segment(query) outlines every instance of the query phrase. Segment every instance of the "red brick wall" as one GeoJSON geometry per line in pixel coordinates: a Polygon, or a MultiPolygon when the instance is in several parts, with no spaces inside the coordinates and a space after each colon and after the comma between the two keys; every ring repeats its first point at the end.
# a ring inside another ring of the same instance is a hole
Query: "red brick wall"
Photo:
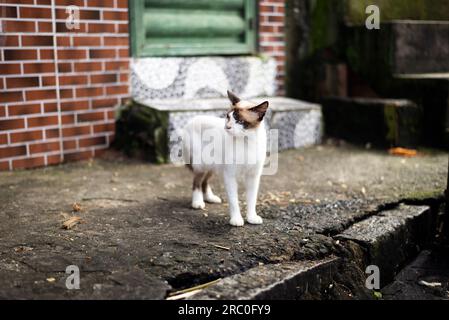
{"type": "MultiPolygon", "coordinates": [[[[114,109],[129,96],[129,75],[128,0],[0,0],[1,29],[0,34],[0,171],[41,166],[94,157],[108,147],[114,136],[114,109]],[[80,9],[80,30],[70,30],[66,28],[67,5],[77,5],[80,9]]],[[[276,58],[278,74],[277,78],[278,94],[284,94],[285,47],[284,42],[284,0],[264,0],[259,2],[259,20],[260,52],[276,58]]]]}
{"type": "Polygon", "coordinates": [[[284,34],[285,30],[285,0],[263,0],[259,2],[259,50],[263,53],[276,59],[277,67],[277,74],[276,83],[278,88],[277,92],[280,96],[285,94],[285,84],[284,86],[285,71],[286,55],[285,38],[284,34]]]}
{"type": "Polygon", "coordinates": [[[0,170],[34,167],[93,157],[109,146],[114,132],[114,110],[128,95],[129,48],[128,39],[128,23],[127,0],[54,0],[54,11],[52,7],[52,0],[0,0],[0,12],[2,16],[2,33],[0,33],[0,170]],[[66,28],[66,5],[77,5],[80,9],[80,30],[70,30],[66,28]],[[53,15],[57,18],[53,26],[53,15]],[[55,26],[56,33],[52,34],[55,26]]]}

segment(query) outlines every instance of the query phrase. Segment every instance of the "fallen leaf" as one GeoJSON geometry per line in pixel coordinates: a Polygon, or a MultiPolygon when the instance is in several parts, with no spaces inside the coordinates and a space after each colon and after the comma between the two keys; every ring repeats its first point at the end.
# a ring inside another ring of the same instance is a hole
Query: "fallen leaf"
{"type": "Polygon", "coordinates": [[[417,150],[402,148],[393,148],[389,149],[389,154],[397,156],[407,157],[409,158],[418,156],[418,154],[417,150]]]}
{"type": "Polygon", "coordinates": [[[47,278],[47,280],[46,278],[47,282],[52,283],[56,281],[56,279],[52,277],[53,278],[47,278]]]}
{"type": "Polygon", "coordinates": [[[73,202],[72,208],[74,212],[78,212],[82,210],[82,208],[80,204],[75,202],[74,204],[73,202]]]}
{"type": "Polygon", "coordinates": [[[63,223],[62,228],[68,230],[72,229],[74,226],[82,222],[83,221],[81,217],[76,216],[72,216],[74,217],[71,217],[65,221],[63,223]]]}

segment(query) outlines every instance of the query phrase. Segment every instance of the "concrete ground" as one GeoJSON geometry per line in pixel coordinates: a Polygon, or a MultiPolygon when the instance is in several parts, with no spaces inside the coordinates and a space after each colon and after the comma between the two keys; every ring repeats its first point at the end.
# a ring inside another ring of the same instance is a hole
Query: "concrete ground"
{"type": "MultiPolygon", "coordinates": [[[[260,226],[246,225],[242,228],[229,227],[226,204],[208,205],[205,211],[190,210],[191,173],[184,168],[171,165],[154,165],[124,158],[115,152],[108,153],[101,159],[35,170],[0,173],[0,299],[32,298],[51,299],[55,298],[94,299],[114,298],[163,299],[169,292],[242,272],[255,266],[294,261],[323,259],[341,254],[340,244],[331,237],[344,230],[353,223],[373,214],[381,207],[403,201],[437,198],[443,194],[447,177],[447,153],[427,151],[415,158],[407,159],[388,155],[386,151],[374,151],[350,147],[320,146],[307,149],[286,151],[280,154],[278,174],[262,177],[258,209],[265,222],[260,226]],[[65,269],[69,265],[77,265],[81,271],[81,290],[67,290],[65,269]],[[70,230],[62,229],[62,222],[73,215],[81,217],[83,221],[70,230]],[[72,205],[75,201],[81,205],[81,211],[72,213],[72,205]]],[[[216,177],[212,182],[218,194],[224,197],[224,190],[216,177]]]]}

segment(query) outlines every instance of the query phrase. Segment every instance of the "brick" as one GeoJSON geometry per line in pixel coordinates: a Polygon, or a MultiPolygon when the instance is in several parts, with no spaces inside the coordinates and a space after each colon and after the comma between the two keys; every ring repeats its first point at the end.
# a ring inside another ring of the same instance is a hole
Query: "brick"
{"type": "Polygon", "coordinates": [[[5,171],[10,170],[9,167],[9,162],[7,161],[0,161],[0,171],[5,171]]]}
{"type": "Polygon", "coordinates": [[[40,60],[54,60],[54,53],[53,49],[39,49],[40,60]]]}
{"type": "Polygon", "coordinates": [[[14,77],[12,78],[7,78],[6,80],[6,84],[8,89],[16,88],[20,88],[33,87],[39,86],[39,78],[37,77],[14,77]]]}
{"type": "Polygon", "coordinates": [[[72,72],[72,67],[71,63],[58,63],[58,72],[61,73],[68,73],[72,72]]]}
{"type": "Polygon", "coordinates": [[[48,19],[52,18],[52,15],[51,8],[47,8],[29,7],[20,7],[20,17],[23,18],[44,19],[48,19]]]}
{"type": "Polygon", "coordinates": [[[114,98],[110,99],[100,99],[92,100],[92,107],[93,109],[104,108],[109,108],[117,106],[119,103],[118,104],[118,99],[114,98]]]}
{"type": "Polygon", "coordinates": [[[103,14],[103,19],[106,20],[112,20],[116,21],[118,20],[127,21],[128,19],[128,13],[123,11],[104,11],[103,14]]]}
{"type": "Polygon", "coordinates": [[[47,155],[46,157],[47,161],[47,165],[53,165],[60,164],[61,162],[61,156],[59,155],[47,155]]]}
{"type": "Polygon", "coordinates": [[[101,71],[103,69],[102,67],[102,63],[100,62],[77,62],[74,64],[74,68],[75,72],[97,71],[101,71]]]}
{"type": "Polygon", "coordinates": [[[0,106],[0,118],[3,117],[7,116],[6,115],[6,106],[0,106]]]}
{"type": "Polygon", "coordinates": [[[53,37],[51,36],[46,36],[32,35],[34,36],[28,35],[23,35],[22,38],[22,46],[53,46],[53,37]]]}
{"type": "Polygon", "coordinates": [[[83,75],[78,75],[74,76],[60,76],[59,78],[59,82],[61,86],[74,85],[88,84],[88,80],[87,76],[83,75]]]}
{"type": "Polygon", "coordinates": [[[0,131],[8,130],[23,129],[25,124],[24,119],[11,119],[9,120],[0,120],[0,131]]]}
{"type": "Polygon", "coordinates": [[[106,88],[106,94],[109,95],[115,95],[124,94],[128,94],[128,89],[129,89],[127,85],[118,85],[116,86],[111,86],[106,88]]]}
{"type": "MultiPolygon", "coordinates": [[[[90,0],[89,2],[89,6],[92,7],[106,7],[113,8],[114,6],[114,1],[112,0],[90,0]]],[[[123,0],[119,0],[118,2],[123,2],[123,0]]]]}
{"type": "Polygon", "coordinates": [[[28,101],[37,100],[45,100],[56,99],[56,91],[54,90],[34,90],[32,91],[28,91],[25,93],[27,102],[28,101]]]}
{"type": "Polygon", "coordinates": [[[129,25],[127,24],[120,24],[116,25],[118,26],[118,33],[129,34],[129,25]]]}
{"type": "Polygon", "coordinates": [[[90,49],[89,52],[89,56],[91,59],[106,58],[116,58],[116,51],[112,49],[90,49]]]}
{"type": "Polygon", "coordinates": [[[97,36],[92,36],[86,37],[88,36],[84,36],[82,37],[74,37],[73,40],[74,46],[100,46],[101,44],[101,37],[97,36]]]}
{"type": "Polygon", "coordinates": [[[16,18],[17,16],[17,7],[13,7],[3,6],[0,5],[0,13],[1,13],[3,18],[16,18]]]}
{"type": "Polygon", "coordinates": [[[77,121],[80,122],[103,121],[101,120],[104,120],[104,112],[95,112],[91,113],[77,114],[77,121]]]}
{"type": "Polygon", "coordinates": [[[110,23],[101,23],[103,24],[95,23],[89,23],[88,26],[88,32],[91,33],[115,33],[116,29],[115,28],[115,24],[110,23]]]}
{"type": "Polygon", "coordinates": [[[87,24],[85,23],[80,23],[79,25],[79,29],[68,29],[65,22],[57,22],[56,25],[56,31],[59,33],[83,33],[87,32],[87,24]]]}
{"type": "Polygon", "coordinates": [[[72,124],[74,124],[75,120],[75,116],[72,114],[65,114],[67,115],[62,115],[61,117],[61,121],[63,125],[72,124]]]}
{"type": "Polygon", "coordinates": [[[57,125],[58,123],[58,117],[56,116],[41,116],[43,117],[27,118],[27,121],[28,127],[39,127],[57,125]]]}
{"type": "Polygon", "coordinates": [[[38,28],[39,32],[53,32],[53,24],[50,22],[38,21],[38,28]]]}
{"type": "Polygon", "coordinates": [[[85,125],[85,126],[72,127],[68,128],[64,128],[62,129],[63,137],[68,137],[77,136],[86,135],[90,134],[90,126],[85,125]]]}
{"type": "Polygon", "coordinates": [[[45,76],[43,77],[42,78],[42,86],[55,86],[56,84],[56,77],[54,76],[45,76]]]}
{"type": "Polygon", "coordinates": [[[31,73],[52,73],[55,71],[55,67],[54,63],[25,63],[24,66],[24,73],[28,74],[31,73]]]}
{"type": "Polygon", "coordinates": [[[127,61],[112,61],[110,62],[106,62],[105,64],[105,68],[107,71],[118,70],[124,70],[128,71],[129,69],[129,62],[127,61]]]}
{"type": "Polygon", "coordinates": [[[3,145],[8,143],[7,134],[0,134],[0,145],[3,145]]]}
{"type": "Polygon", "coordinates": [[[2,92],[2,94],[0,96],[0,103],[3,102],[18,102],[23,101],[23,95],[21,91],[15,91],[11,92],[2,92]]]}
{"type": "Polygon", "coordinates": [[[12,143],[17,143],[30,141],[43,140],[43,131],[41,130],[35,130],[33,131],[29,131],[12,133],[10,134],[11,142],[12,143]]]}
{"type": "Polygon", "coordinates": [[[68,36],[58,36],[57,39],[57,43],[58,47],[70,47],[71,45],[71,38],[68,36]]]}
{"type": "Polygon", "coordinates": [[[31,168],[40,167],[45,165],[45,158],[43,157],[34,157],[36,158],[31,158],[15,160],[12,161],[12,165],[13,169],[26,169],[31,168]]]}
{"type": "Polygon", "coordinates": [[[37,51],[38,50],[28,49],[5,49],[4,52],[4,56],[6,61],[21,60],[36,60],[38,56],[37,51]]]}
{"type": "Polygon", "coordinates": [[[79,140],[79,144],[80,148],[89,147],[93,146],[104,145],[107,143],[106,139],[107,138],[103,136],[101,137],[96,137],[81,139],[79,140]]]}
{"type": "Polygon", "coordinates": [[[49,129],[45,130],[45,135],[47,139],[58,138],[60,137],[60,134],[59,129],[49,129]]]}
{"type": "Polygon", "coordinates": [[[46,113],[57,112],[58,110],[58,104],[56,102],[52,102],[50,103],[45,103],[44,106],[44,112],[46,113]]]}
{"type": "Polygon", "coordinates": [[[74,101],[62,102],[61,105],[61,111],[74,111],[85,110],[89,109],[89,101],[85,100],[81,101],[74,101]]]}
{"type": "MultiPolygon", "coordinates": [[[[75,5],[80,7],[84,6],[84,0],[55,0],[56,5],[60,6],[64,6],[75,5]]],[[[90,0],[89,0],[89,4],[90,4],[90,0]]]]}
{"type": "MultiPolygon", "coordinates": [[[[81,9],[79,12],[80,16],[80,20],[99,20],[100,18],[100,11],[98,10],[87,10],[81,9]]],[[[59,19],[63,19],[63,20],[67,19],[68,15],[65,9],[56,9],[56,17],[59,21],[59,19]]]]}
{"type": "Polygon", "coordinates": [[[58,59],[62,60],[77,59],[85,59],[87,58],[87,54],[86,50],[82,49],[61,49],[63,50],[58,50],[58,59]]]}
{"type": "Polygon", "coordinates": [[[113,132],[115,131],[115,124],[113,123],[108,123],[106,124],[98,124],[93,126],[94,132],[95,133],[113,132]]]}
{"type": "Polygon", "coordinates": [[[127,49],[119,49],[118,52],[118,57],[122,58],[126,58],[130,56],[130,53],[129,48],[125,48],[127,49]]]}
{"type": "Polygon", "coordinates": [[[68,153],[64,153],[64,161],[69,162],[74,161],[87,160],[92,158],[93,156],[92,151],[83,151],[85,152],[68,153]]]}
{"type": "Polygon", "coordinates": [[[101,87],[93,87],[89,88],[77,88],[76,91],[76,96],[79,97],[86,97],[99,96],[103,95],[103,88],[101,87]]]}
{"type": "Polygon", "coordinates": [[[73,150],[78,149],[77,144],[77,140],[67,140],[63,141],[63,149],[66,150],[73,150]]]}
{"type": "Polygon", "coordinates": [[[120,74],[119,77],[119,82],[124,83],[128,83],[129,79],[129,74],[127,73],[123,74],[120,74]]]}
{"type": "Polygon", "coordinates": [[[128,46],[129,44],[129,38],[127,37],[104,37],[104,45],[107,46],[128,46]]]}
{"type": "Polygon", "coordinates": [[[26,147],[24,146],[19,146],[15,147],[6,147],[0,148],[0,158],[7,158],[12,157],[25,155],[26,153],[26,147]]]}
{"type": "Polygon", "coordinates": [[[19,37],[17,36],[8,35],[3,37],[4,41],[2,41],[2,46],[5,47],[15,47],[19,46],[19,37]]]}
{"type": "Polygon", "coordinates": [[[31,154],[42,153],[46,153],[50,152],[59,151],[60,150],[60,146],[59,142],[51,142],[49,143],[45,143],[31,144],[29,147],[30,152],[31,154]]]}
{"type": "Polygon", "coordinates": [[[10,116],[13,116],[31,114],[39,113],[41,112],[41,108],[40,104],[28,104],[26,105],[9,105],[8,108],[8,112],[10,116]]]}
{"type": "Polygon", "coordinates": [[[21,72],[20,64],[1,64],[0,62],[0,74],[5,75],[18,74],[22,73],[21,72]]]}
{"type": "Polygon", "coordinates": [[[117,80],[117,75],[115,74],[101,74],[99,75],[91,75],[90,77],[91,79],[91,83],[95,84],[100,83],[115,83],[117,80]]]}
{"type": "Polygon", "coordinates": [[[3,22],[3,32],[7,33],[18,32],[35,32],[35,23],[32,21],[22,21],[18,20],[20,21],[7,21],[3,22]]]}
{"type": "Polygon", "coordinates": [[[60,98],[62,99],[66,99],[73,98],[73,92],[72,88],[68,89],[60,89],[60,98]]]}

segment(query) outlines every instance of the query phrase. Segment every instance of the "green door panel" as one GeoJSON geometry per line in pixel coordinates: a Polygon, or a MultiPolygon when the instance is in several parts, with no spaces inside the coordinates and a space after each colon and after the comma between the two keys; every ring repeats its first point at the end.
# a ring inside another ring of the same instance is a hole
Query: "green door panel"
{"type": "Polygon", "coordinates": [[[136,57],[157,56],[227,54],[250,54],[255,52],[255,22],[256,0],[194,0],[190,1],[174,0],[134,0],[129,2],[130,6],[130,22],[132,55],[136,57]]]}

